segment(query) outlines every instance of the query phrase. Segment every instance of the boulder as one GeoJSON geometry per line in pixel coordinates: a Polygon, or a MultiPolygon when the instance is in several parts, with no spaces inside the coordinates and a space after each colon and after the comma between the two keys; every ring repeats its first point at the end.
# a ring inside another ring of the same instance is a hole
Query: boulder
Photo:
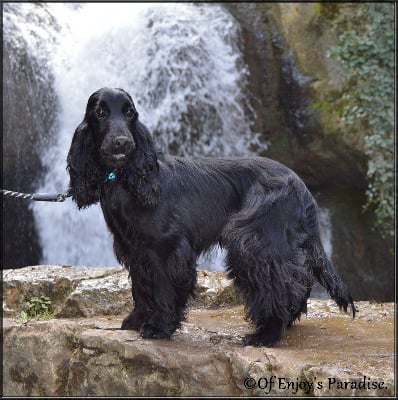
{"type": "MultiPolygon", "coordinates": [[[[133,309],[133,303],[131,295],[131,285],[128,278],[128,271],[121,267],[90,267],[50,266],[42,265],[8,270],[3,273],[4,280],[3,285],[4,294],[3,301],[3,311],[5,316],[16,316],[31,298],[43,296],[50,298],[54,315],[58,317],[90,317],[96,315],[113,315],[128,314],[133,309]]],[[[236,305],[241,303],[240,297],[234,289],[232,283],[223,272],[212,272],[201,270],[198,273],[198,281],[195,296],[190,302],[190,306],[197,307],[217,307],[223,305],[236,305]]]]}

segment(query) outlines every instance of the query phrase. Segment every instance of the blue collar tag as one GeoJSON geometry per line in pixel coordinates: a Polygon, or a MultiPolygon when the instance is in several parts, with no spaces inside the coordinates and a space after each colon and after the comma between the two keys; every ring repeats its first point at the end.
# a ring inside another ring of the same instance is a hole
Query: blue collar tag
{"type": "Polygon", "coordinates": [[[116,176],[114,172],[110,172],[107,177],[104,181],[105,183],[112,180],[116,179],[116,176]]]}

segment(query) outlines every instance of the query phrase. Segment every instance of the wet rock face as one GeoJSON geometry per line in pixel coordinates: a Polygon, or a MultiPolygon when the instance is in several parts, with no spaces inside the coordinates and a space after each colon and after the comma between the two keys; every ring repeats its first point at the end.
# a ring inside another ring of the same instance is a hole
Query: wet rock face
{"type": "Polygon", "coordinates": [[[344,190],[325,190],[315,196],[319,205],[329,210],[330,214],[332,261],[346,283],[352,296],[356,300],[374,300],[380,302],[394,301],[395,295],[395,281],[391,278],[395,273],[394,254],[394,238],[382,238],[374,229],[374,215],[369,211],[365,213],[361,209],[365,201],[365,196],[359,192],[344,190]]]}
{"type": "MultiPolygon", "coordinates": [[[[46,55],[45,48],[51,45],[51,37],[46,42],[32,32],[29,44],[20,29],[29,30],[31,25],[40,24],[48,30],[47,34],[51,36],[51,26],[56,29],[55,23],[43,5],[25,5],[32,8],[32,13],[23,28],[18,24],[19,4],[5,4],[3,10],[4,23],[3,34],[3,180],[3,187],[10,190],[32,193],[44,174],[41,155],[47,150],[54,139],[54,130],[57,102],[53,86],[53,77],[48,65],[42,60],[46,55]]],[[[3,243],[3,268],[21,266],[41,261],[41,249],[38,239],[32,211],[27,201],[3,198],[3,234],[8,238],[3,243]]]]}
{"type": "Polygon", "coordinates": [[[344,6],[331,15],[319,14],[316,3],[301,4],[279,3],[235,3],[225,5],[239,22],[243,32],[243,41],[242,50],[250,71],[250,89],[253,97],[252,103],[257,115],[255,127],[268,143],[267,149],[258,149],[261,154],[281,161],[296,171],[309,186],[326,187],[346,187],[364,190],[365,186],[366,160],[363,150],[363,132],[347,132],[340,124],[339,108],[333,106],[342,95],[342,76],[337,67],[336,61],[327,58],[327,51],[330,46],[334,45],[337,37],[337,25],[346,19],[354,18],[354,13],[344,6]]]}
{"type": "Polygon", "coordinates": [[[357,303],[358,317],[354,320],[340,312],[332,300],[309,299],[308,314],[290,329],[275,348],[242,347],[242,338],[252,328],[244,319],[243,305],[235,305],[237,300],[231,293],[231,283],[224,274],[199,271],[199,288],[202,298],[191,304],[186,321],[170,340],[157,341],[141,339],[136,331],[121,331],[120,326],[126,311],[122,299],[128,301],[127,272],[119,268],[67,268],[46,266],[7,271],[4,277],[4,306],[8,316],[3,322],[3,388],[5,396],[282,396],[394,396],[394,304],[357,303]],[[63,316],[45,321],[31,320],[24,324],[14,318],[20,307],[33,294],[50,296],[58,311],[63,309],[63,316]],[[69,305],[72,297],[77,305],[73,310],[69,305]],[[85,317],[74,317],[78,308],[85,317]]]}

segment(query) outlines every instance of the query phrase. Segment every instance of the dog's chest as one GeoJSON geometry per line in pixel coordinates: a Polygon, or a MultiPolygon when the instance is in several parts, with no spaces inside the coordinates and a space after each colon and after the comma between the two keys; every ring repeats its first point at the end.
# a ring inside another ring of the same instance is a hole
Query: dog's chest
{"type": "Polygon", "coordinates": [[[151,212],[148,216],[148,211],[138,205],[133,196],[128,190],[124,189],[122,185],[118,184],[114,184],[106,187],[101,196],[101,205],[105,219],[110,230],[114,235],[121,234],[126,238],[138,240],[148,235],[150,228],[151,212]]]}
{"type": "Polygon", "coordinates": [[[136,213],[134,210],[134,200],[129,192],[120,184],[115,183],[107,186],[104,190],[101,197],[101,206],[104,213],[105,218],[110,218],[115,219],[121,222],[133,219],[136,213]]]}

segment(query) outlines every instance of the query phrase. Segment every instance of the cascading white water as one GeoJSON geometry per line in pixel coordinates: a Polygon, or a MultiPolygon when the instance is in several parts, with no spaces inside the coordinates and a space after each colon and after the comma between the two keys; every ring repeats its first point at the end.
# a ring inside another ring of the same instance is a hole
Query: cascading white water
{"type": "MultiPolygon", "coordinates": [[[[123,87],[133,96],[142,122],[152,131],[158,149],[185,155],[237,155],[250,153],[248,146],[257,139],[251,128],[252,113],[244,92],[248,73],[238,47],[239,26],[222,6],[209,4],[129,4],[97,3],[80,5],[52,4],[51,9],[61,27],[58,46],[52,60],[56,89],[60,104],[59,123],[60,127],[56,145],[47,152],[44,162],[50,170],[40,191],[47,192],[61,191],[67,186],[66,157],[74,130],[81,121],[89,95],[100,87],[123,87]]],[[[43,262],[53,264],[94,265],[116,265],[111,240],[98,205],[79,212],[70,201],[60,204],[47,205],[39,203],[33,205],[44,254],[43,262]]],[[[218,259],[223,257],[218,251],[218,259]]]]}

